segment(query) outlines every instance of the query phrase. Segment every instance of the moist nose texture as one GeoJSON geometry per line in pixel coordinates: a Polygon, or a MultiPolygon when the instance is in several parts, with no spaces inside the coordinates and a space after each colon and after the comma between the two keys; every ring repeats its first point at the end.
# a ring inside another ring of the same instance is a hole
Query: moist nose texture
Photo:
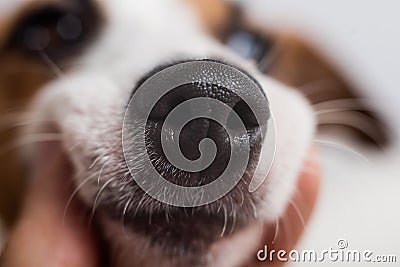
{"type": "MultiPolygon", "coordinates": [[[[232,108],[240,101],[239,97],[225,88],[216,85],[200,83],[193,83],[180,86],[172,90],[162,97],[157,103],[150,114],[150,120],[163,121],[174,108],[188,100],[201,97],[210,98],[220,101],[232,108]]],[[[179,136],[179,142],[180,148],[184,156],[191,160],[197,160],[200,156],[200,152],[198,148],[200,141],[206,138],[211,138],[215,143],[220,155],[217,154],[217,158],[220,157],[230,149],[229,138],[224,128],[224,126],[208,118],[196,118],[189,122],[181,129],[179,136]]],[[[184,113],[188,113],[194,117],[196,117],[196,108],[189,105],[184,107],[184,113]]],[[[172,128],[180,126],[171,124],[163,126],[167,128],[170,127],[172,128]]],[[[229,114],[225,114],[226,122],[229,118],[229,114]]],[[[210,116],[216,110],[210,110],[210,116]]]]}
{"type": "MultiPolygon", "coordinates": [[[[189,160],[197,160],[202,156],[198,146],[203,139],[208,138],[212,140],[216,147],[216,153],[214,161],[208,168],[201,172],[197,173],[190,173],[190,180],[196,180],[205,183],[210,182],[221,175],[226,168],[229,162],[231,150],[231,140],[225,127],[229,127],[232,112],[236,112],[239,116],[249,133],[257,127],[256,120],[251,110],[237,94],[223,87],[217,85],[204,83],[192,83],[179,86],[171,90],[161,98],[154,106],[150,114],[147,125],[148,129],[146,138],[147,142],[152,144],[150,149],[149,154],[153,156],[155,161],[159,158],[165,158],[162,147],[160,136],[161,131],[166,131],[168,135],[173,135],[179,125],[174,125],[173,121],[168,124],[164,123],[168,115],[178,106],[188,100],[196,98],[208,98],[217,100],[230,107],[230,113],[222,114],[227,124],[223,125],[209,118],[196,118],[192,120],[185,124],[179,133],[179,148],[181,153],[189,160]]],[[[186,105],[182,113],[187,113],[196,117],[196,107],[186,105]]],[[[217,111],[210,108],[210,115],[217,111]]],[[[236,142],[240,142],[240,137],[236,137],[236,142]]],[[[159,172],[164,172],[158,165],[159,172]]]]}
{"type": "Polygon", "coordinates": [[[125,154],[131,167],[135,169],[136,176],[141,178],[143,184],[157,176],[148,169],[156,170],[164,179],[176,184],[189,187],[205,185],[217,179],[223,174],[224,179],[250,177],[252,169],[247,167],[256,165],[261,150],[261,146],[269,117],[268,101],[261,86],[248,74],[224,63],[204,60],[194,60],[157,68],[141,80],[133,91],[127,110],[124,129],[124,137],[125,154]],[[141,164],[141,158],[137,158],[137,153],[143,153],[143,147],[146,151],[151,164],[141,164]],[[145,146],[141,145],[143,139],[145,146]]]}

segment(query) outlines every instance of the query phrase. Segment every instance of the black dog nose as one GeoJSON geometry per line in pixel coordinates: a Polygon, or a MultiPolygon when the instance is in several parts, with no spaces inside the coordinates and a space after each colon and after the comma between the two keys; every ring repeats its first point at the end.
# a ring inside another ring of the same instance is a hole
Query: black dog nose
{"type": "Polygon", "coordinates": [[[190,99],[202,97],[212,98],[222,102],[230,107],[238,114],[245,126],[249,128],[258,126],[257,120],[250,108],[236,93],[222,86],[210,83],[196,83],[186,84],[173,89],[163,96],[156,104],[152,110],[149,118],[157,120],[165,118],[176,106],[190,99]]]}
{"type": "MultiPolygon", "coordinates": [[[[153,95],[150,91],[154,88],[166,85],[167,87],[172,83],[167,78],[166,81],[145,84],[146,90],[143,90],[142,95],[136,98],[135,108],[139,113],[143,110],[151,110],[144,118],[146,122],[145,131],[145,140],[147,153],[155,169],[166,179],[180,185],[189,186],[198,186],[209,183],[220,176],[227,167],[231,156],[232,144],[239,148],[241,143],[249,145],[250,149],[249,164],[258,157],[262,142],[261,127],[256,115],[257,111],[267,108],[265,98],[260,85],[255,93],[245,84],[234,90],[217,82],[201,81],[195,81],[184,83],[172,88],[159,88],[162,94],[157,93],[153,95]],[[163,142],[173,142],[178,139],[179,146],[175,147],[171,154],[181,154],[189,161],[203,160],[207,161],[211,155],[201,149],[201,142],[206,139],[211,139],[215,146],[214,158],[207,168],[197,171],[182,170],[170,163],[163,147],[163,142]],[[198,116],[199,107],[188,102],[197,99],[205,99],[206,103],[199,109],[210,116],[198,116]],[[187,121],[182,125],[182,120],[169,120],[170,115],[175,112],[177,117],[187,117],[194,118],[187,121]],[[213,103],[218,102],[224,106],[221,110],[213,108],[213,104],[208,107],[207,100],[213,103]],[[241,123],[239,128],[237,122],[238,118],[241,123]],[[217,115],[218,120],[211,118],[217,115]],[[249,107],[249,102],[254,105],[249,107]],[[184,106],[177,112],[178,108],[184,106]]],[[[224,75],[224,73],[210,73],[208,69],[203,78],[207,79],[208,75],[224,75]]],[[[141,83],[145,83],[155,76],[151,76],[141,83]]],[[[250,77],[243,73],[248,81],[250,77]]]]}
{"type": "MultiPolygon", "coordinates": [[[[214,99],[220,101],[232,109],[232,112],[236,112],[239,116],[245,127],[249,130],[258,127],[257,120],[250,108],[238,95],[228,89],[215,84],[203,83],[193,83],[180,86],[170,91],[166,94],[156,103],[149,116],[149,120],[162,122],[174,108],[188,100],[202,97],[214,99]]],[[[225,127],[233,126],[231,114],[226,114],[226,125],[222,125],[211,119],[205,118],[196,118],[186,124],[182,129],[180,133],[179,140],[180,148],[184,156],[191,160],[194,160],[200,157],[200,152],[198,149],[199,142],[205,138],[211,138],[215,143],[217,147],[217,159],[222,157],[230,151],[230,140],[225,127]]],[[[191,116],[196,117],[196,107],[186,106],[185,112],[190,113],[191,116]]],[[[215,112],[215,110],[210,110],[210,112],[215,112]]],[[[173,124],[168,127],[174,127],[173,124]]]]}

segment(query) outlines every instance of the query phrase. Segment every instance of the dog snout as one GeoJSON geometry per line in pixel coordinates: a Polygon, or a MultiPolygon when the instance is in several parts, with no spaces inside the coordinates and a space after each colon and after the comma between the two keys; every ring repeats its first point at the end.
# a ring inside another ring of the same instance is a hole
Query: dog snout
{"type": "MultiPolygon", "coordinates": [[[[265,99],[261,86],[255,86],[251,88],[244,86],[234,86],[234,88],[218,82],[220,76],[227,74],[222,72],[211,72],[207,70],[201,80],[183,83],[171,88],[158,88],[169,82],[153,82],[151,78],[157,75],[151,75],[138,85],[138,93],[134,91],[134,112],[143,115],[141,119],[145,120],[145,145],[147,154],[158,173],[168,180],[183,186],[201,186],[209,183],[220,177],[228,167],[233,153],[241,153],[237,150],[249,151],[248,165],[252,165],[253,161],[257,160],[262,141],[261,128],[256,116],[257,111],[268,109],[265,101],[259,101],[260,96],[265,99]],[[174,164],[182,158],[185,166],[174,164]],[[253,92],[255,87],[258,92],[253,92]],[[174,160],[174,155],[178,155],[174,160]]],[[[247,74],[243,73],[247,81],[251,79],[247,74]]],[[[241,172],[232,170],[232,175],[241,172]]]]}

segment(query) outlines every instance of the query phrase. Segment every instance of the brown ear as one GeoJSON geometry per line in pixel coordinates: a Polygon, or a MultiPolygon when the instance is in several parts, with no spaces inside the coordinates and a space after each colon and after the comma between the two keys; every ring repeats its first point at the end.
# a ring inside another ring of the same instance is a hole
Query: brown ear
{"type": "Polygon", "coordinates": [[[309,100],[313,106],[317,115],[319,132],[325,136],[329,136],[336,135],[334,139],[344,141],[346,144],[353,143],[357,146],[377,147],[382,148],[390,141],[387,128],[372,107],[367,104],[365,100],[365,96],[361,94],[363,88],[358,88],[344,77],[341,72],[336,69],[333,64],[315,49],[311,44],[304,40],[293,35],[278,34],[275,38],[275,44],[277,48],[273,57],[273,61],[265,71],[265,73],[295,88],[303,93],[309,100]]]}
{"type": "Polygon", "coordinates": [[[197,14],[206,31],[207,31],[214,36],[219,39],[227,34],[231,29],[233,25],[232,22],[236,20],[240,12],[240,9],[229,1],[221,0],[183,0],[192,6],[197,14]]]}
{"type": "Polygon", "coordinates": [[[312,104],[318,103],[334,99],[345,98],[356,98],[355,92],[350,84],[341,77],[332,66],[328,60],[325,60],[323,56],[318,54],[318,51],[301,39],[294,36],[280,34],[275,37],[275,44],[276,48],[273,62],[265,72],[277,79],[302,91],[308,97],[312,104]]]}

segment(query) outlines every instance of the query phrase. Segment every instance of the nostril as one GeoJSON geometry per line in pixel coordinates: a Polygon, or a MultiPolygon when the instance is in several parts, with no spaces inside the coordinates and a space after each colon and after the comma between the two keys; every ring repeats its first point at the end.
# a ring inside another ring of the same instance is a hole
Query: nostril
{"type": "Polygon", "coordinates": [[[149,118],[151,120],[164,120],[171,111],[177,106],[181,103],[185,101],[185,99],[184,94],[188,95],[188,90],[184,90],[184,88],[176,88],[165,95],[157,102],[151,111],[149,118]]]}
{"type": "Polygon", "coordinates": [[[183,155],[190,160],[197,160],[201,155],[199,148],[200,142],[209,136],[209,130],[210,124],[208,119],[198,118],[191,121],[183,127],[179,135],[179,146],[181,150],[183,155]]]}
{"type": "Polygon", "coordinates": [[[227,127],[235,128],[231,125],[234,125],[233,120],[233,112],[235,112],[240,118],[246,128],[246,129],[250,129],[259,127],[259,123],[258,123],[257,119],[251,109],[245,101],[241,100],[233,107],[233,111],[232,112],[228,118],[227,123],[227,127]]]}
{"type": "MultiPolygon", "coordinates": [[[[174,125],[174,120],[167,123],[165,118],[176,108],[181,104],[188,100],[202,97],[215,99],[227,105],[232,109],[237,105],[240,112],[246,112],[251,110],[246,109],[240,105],[240,98],[235,94],[226,88],[215,84],[194,82],[189,84],[184,84],[173,89],[160,98],[151,111],[149,118],[150,121],[158,121],[157,127],[161,128],[164,127],[164,131],[168,131],[167,135],[172,136],[174,132],[180,125],[174,125]]],[[[188,122],[181,130],[179,134],[179,148],[184,156],[190,160],[196,160],[201,157],[199,146],[200,142],[206,138],[211,138],[214,142],[217,148],[217,159],[225,156],[225,154],[229,154],[230,149],[229,138],[224,130],[224,126],[217,123],[211,119],[207,118],[197,118],[188,122]]],[[[188,105],[184,110],[185,114],[195,118],[197,114],[196,107],[188,105]]],[[[226,123],[230,117],[230,113],[226,113],[226,123]]],[[[148,123],[148,126],[152,127],[153,123],[148,123]]],[[[147,139],[152,139],[151,134],[147,139]]],[[[248,115],[243,114],[243,118],[248,115]]],[[[210,110],[211,113],[216,110],[210,110]]]]}
{"type": "MultiPolygon", "coordinates": [[[[141,81],[133,92],[125,114],[123,133],[124,156],[129,167],[139,173],[132,178],[147,192],[153,192],[158,186],[153,187],[153,181],[169,188],[172,184],[165,184],[163,180],[188,188],[205,186],[216,181],[215,187],[209,195],[202,194],[201,202],[207,203],[217,192],[232,189],[242,178],[250,182],[253,169],[246,172],[248,166],[256,166],[270,119],[269,105],[262,88],[251,76],[231,66],[215,61],[199,60],[178,63],[159,69],[141,81]],[[149,156],[142,158],[138,159],[137,154],[149,156]]],[[[151,195],[162,202],[167,195],[163,193],[162,201],[156,193],[151,195]]],[[[178,197],[167,201],[168,203],[181,202],[178,197]]],[[[181,197],[184,201],[190,194],[182,193],[181,197]]],[[[271,153],[266,153],[272,158],[271,153]]]]}

